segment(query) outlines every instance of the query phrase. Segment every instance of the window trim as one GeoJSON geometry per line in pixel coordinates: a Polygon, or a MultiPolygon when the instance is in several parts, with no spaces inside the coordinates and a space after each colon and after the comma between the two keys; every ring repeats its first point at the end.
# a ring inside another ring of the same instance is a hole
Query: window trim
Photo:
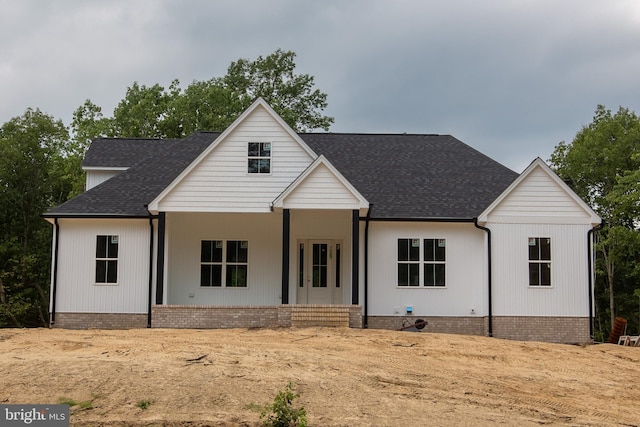
{"type": "Polygon", "coordinates": [[[247,144],[247,175],[268,175],[272,174],[273,168],[273,145],[272,141],[248,141],[247,144]],[[268,172],[261,172],[259,166],[257,171],[251,172],[249,165],[252,160],[256,160],[260,163],[260,160],[269,160],[269,168],[268,172]],[[250,148],[251,144],[259,144],[258,155],[250,155],[250,148]],[[261,155],[263,148],[267,143],[269,145],[269,152],[268,156],[261,155]]]}
{"type": "Polygon", "coordinates": [[[250,287],[249,274],[250,254],[249,256],[249,239],[200,239],[200,256],[199,267],[200,265],[199,283],[198,287],[201,289],[247,289],[250,287]],[[204,242],[209,242],[215,245],[218,241],[222,244],[221,261],[202,261],[202,248],[204,242]],[[206,265],[215,265],[220,266],[220,285],[203,285],[202,276],[202,266],[206,265]],[[227,281],[229,268],[234,266],[244,266],[246,270],[246,279],[245,286],[228,286],[227,281]],[[246,251],[246,262],[236,261],[231,261],[228,259],[229,243],[231,242],[236,242],[241,246],[243,242],[247,244],[246,251]]]}
{"type": "Polygon", "coordinates": [[[99,286],[119,286],[119,256],[120,252],[119,235],[115,234],[98,234],[96,237],[96,248],[94,270],[94,285],[99,286]],[[105,276],[105,282],[98,281],[98,263],[102,263],[106,263],[106,267],[104,272],[105,276]],[[109,262],[115,262],[115,282],[109,282],[108,275],[109,277],[108,269],[109,262]],[[106,238],[106,248],[104,257],[98,257],[99,245],[99,240],[102,238],[106,238]],[[109,246],[115,244],[116,256],[111,258],[109,255],[109,246]],[[112,239],[116,239],[115,243],[112,239]]]}
{"type": "Polygon", "coordinates": [[[448,288],[447,273],[446,238],[430,237],[414,238],[416,237],[397,237],[395,241],[396,247],[396,268],[395,287],[398,289],[444,289],[448,288]],[[399,268],[401,264],[409,265],[410,264],[418,265],[418,285],[399,285],[399,268]],[[425,284],[426,275],[425,270],[427,265],[444,265],[444,285],[429,284],[425,284]],[[401,240],[408,240],[410,245],[417,241],[419,244],[418,260],[399,260],[399,245],[401,240]],[[426,260],[426,254],[425,245],[428,240],[440,242],[438,241],[442,241],[445,249],[443,260],[426,260]]]}
{"type": "Polygon", "coordinates": [[[527,264],[528,287],[531,289],[548,289],[553,288],[552,271],[552,261],[551,237],[528,237],[527,264]],[[541,266],[547,263],[549,272],[549,284],[542,284],[542,277],[541,266]],[[538,267],[537,275],[538,283],[537,284],[531,283],[531,265],[537,265],[538,267]],[[540,244],[541,240],[548,240],[548,259],[543,257],[542,248],[540,244]],[[538,246],[538,259],[531,259],[531,246],[538,246]],[[532,241],[536,243],[532,245],[532,241]]]}

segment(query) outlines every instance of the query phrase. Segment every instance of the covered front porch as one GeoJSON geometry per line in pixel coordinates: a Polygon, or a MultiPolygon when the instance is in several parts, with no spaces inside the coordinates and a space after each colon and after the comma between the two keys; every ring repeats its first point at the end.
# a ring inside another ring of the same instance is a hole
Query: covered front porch
{"type": "Polygon", "coordinates": [[[315,326],[339,326],[362,327],[362,308],[360,304],[359,277],[360,228],[359,210],[280,209],[265,213],[218,213],[162,212],[158,215],[155,257],[155,282],[150,320],[151,327],[207,328],[315,326]]]}

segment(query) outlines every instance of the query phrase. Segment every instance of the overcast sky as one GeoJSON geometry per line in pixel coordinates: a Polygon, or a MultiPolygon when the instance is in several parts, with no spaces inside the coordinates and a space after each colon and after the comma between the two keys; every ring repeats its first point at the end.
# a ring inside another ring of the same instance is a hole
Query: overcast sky
{"type": "Polygon", "coordinates": [[[177,77],[183,84],[225,75],[228,65],[239,58],[255,59],[280,49],[296,51],[297,72],[315,76],[316,87],[329,95],[326,114],[335,117],[334,132],[449,133],[520,173],[536,156],[547,160],[559,141],[571,141],[580,127],[590,122],[598,103],[616,111],[620,105],[640,113],[640,0],[508,0],[427,1],[289,0],[221,1],[172,0],[81,1],[0,0],[0,125],[30,108],[38,108],[70,125],[72,112],[89,98],[109,116],[132,82],[167,85],[177,77]]]}

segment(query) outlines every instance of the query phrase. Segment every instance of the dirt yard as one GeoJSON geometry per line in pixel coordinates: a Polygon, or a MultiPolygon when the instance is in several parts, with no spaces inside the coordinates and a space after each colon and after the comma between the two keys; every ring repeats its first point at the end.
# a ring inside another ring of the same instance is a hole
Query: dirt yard
{"type": "Polygon", "coordinates": [[[582,347],[441,334],[349,329],[318,328],[308,329],[165,330],[147,329],[120,331],[97,330],[93,331],[0,329],[0,403],[52,404],[67,398],[90,408],[71,407],[71,424],[102,426],[258,426],[260,409],[292,380],[301,396],[294,403],[307,409],[310,426],[465,426],[503,425],[640,426],[640,349],[605,344],[582,347]]]}

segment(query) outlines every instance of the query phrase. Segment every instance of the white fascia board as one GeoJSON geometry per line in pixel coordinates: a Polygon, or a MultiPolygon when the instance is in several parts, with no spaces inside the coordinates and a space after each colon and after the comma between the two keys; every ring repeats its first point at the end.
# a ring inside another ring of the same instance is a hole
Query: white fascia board
{"type": "Polygon", "coordinates": [[[495,208],[516,188],[538,167],[542,169],[570,198],[582,208],[589,217],[590,221],[593,226],[600,224],[602,220],[587,203],[582,200],[542,159],[538,157],[523,171],[517,179],[513,181],[509,187],[478,216],[478,223],[484,224],[488,221],[488,217],[495,208]]]}
{"type": "Polygon", "coordinates": [[[215,141],[211,144],[186,168],[179,174],[177,178],[158,195],[148,206],[148,210],[154,214],[158,214],[158,206],[161,200],[169,193],[199,164],[220,144],[254,111],[260,107],[264,108],[277,123],[315,160],[318,156],[299,136],[268,104],[264,99],[259,98],[246,110],[224,131],[218,137],[215,141]]]}
{"type": "Polygon", "coordinates": [[[329,170],[352,195],[358,200],[360,209],[366,209],[369,207],[369,203],[366,199],[331,163],[324,155],[320,155],[271,203],[274,208],[282,208],[284,204],[284,201],[299,185],[321,165],[326,166],[329,170]]]}
{"type": "Polygon", "coordinates": [[[82,169],[84,171],[124,171],[129,169],[129,167],[109,167],[83,166],[82,169]]]}

